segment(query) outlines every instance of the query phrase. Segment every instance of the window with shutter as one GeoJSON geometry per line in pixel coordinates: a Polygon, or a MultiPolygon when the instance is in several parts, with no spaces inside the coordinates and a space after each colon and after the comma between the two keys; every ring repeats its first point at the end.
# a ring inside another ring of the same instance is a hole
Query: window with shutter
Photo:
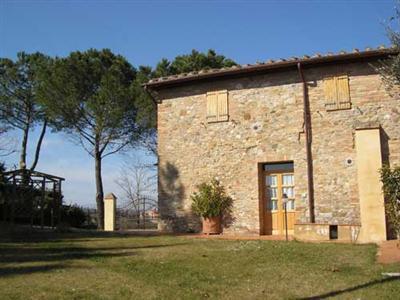
{"type": "Polygon", "coordinates": [[[350,95],[349,86],[349,80],[347,75],[339,75],[341,76],[328,77],[324,79],[325,101],[325,106],[328,111],[331,110],[350,109],[351,107],[350,95]]]}
{"type": "Polygon", "coordinates": [[[207,122],[215,122],[228,121],[229,117],[228,112],[228,93],[225,89],[224,91],[220,91],[208,92],[207,95],[207,122]]]}

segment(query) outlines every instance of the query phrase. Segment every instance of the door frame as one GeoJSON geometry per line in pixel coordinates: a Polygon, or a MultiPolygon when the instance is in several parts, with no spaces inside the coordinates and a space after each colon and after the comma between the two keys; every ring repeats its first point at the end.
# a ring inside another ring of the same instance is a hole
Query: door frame
{"type": "Polygon", "coordinates": [[[287,160],[285,161],[278,161],[262,162],[257,164],[258,170],[258,178],[259,200],[259,235],[272,235],[272,233],[267,233],[265,224],[266,222],[265,218],[266,202],[265,191],[266,193],[265,184],[265,177],[267,173],[272,173],[264,170],[265,165],[282,164],[287,164],[289,163],[293,164],[293,168],[290,172],[285,169],[275,169],[273,173],[294,173],[294,160],[287,160]]]}

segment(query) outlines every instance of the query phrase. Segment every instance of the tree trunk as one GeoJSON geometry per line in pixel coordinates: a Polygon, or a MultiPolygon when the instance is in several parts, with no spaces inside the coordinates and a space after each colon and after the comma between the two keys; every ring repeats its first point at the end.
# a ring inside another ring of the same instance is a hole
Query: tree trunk
{"type": "Polygon", "coordinates": [[[23,132],[23,137],[21,147],[20,161],[19,164],[20,169],[26,169],[26,158],[27,146],[29,131],[29,124],[27,124],[23,132]]]}
{"type": "Polygon", "coordinates": [[[98,147],[96,147],[95,152],[95,169],[96,191],[96,197],[97,211],[98,229],[104,229],[104,195],[101,170],[101,165],[102,161],[101,154],[98,149],[98,147]]]}
{"type": "Polygon", "coordinates": [[[32,172],[35,169],[39,160],[39,158],[41,147],[45,133],[46,133],[47,124],[47,120],[44,120],[44,121],[41,133],[38,140],[36,149],[34,161],[30,169],[32,172]]]}

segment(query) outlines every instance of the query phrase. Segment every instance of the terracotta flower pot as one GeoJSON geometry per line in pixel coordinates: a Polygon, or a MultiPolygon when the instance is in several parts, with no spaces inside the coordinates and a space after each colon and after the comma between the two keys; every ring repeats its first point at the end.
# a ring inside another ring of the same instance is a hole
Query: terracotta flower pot
{"type": "Polygon", "coordinates": [[[203,233],[206,234],[218,234],[222,233],[221,221],[221,217],[219,216],[217,217],[215,217],[203,218],[203,233]]]}

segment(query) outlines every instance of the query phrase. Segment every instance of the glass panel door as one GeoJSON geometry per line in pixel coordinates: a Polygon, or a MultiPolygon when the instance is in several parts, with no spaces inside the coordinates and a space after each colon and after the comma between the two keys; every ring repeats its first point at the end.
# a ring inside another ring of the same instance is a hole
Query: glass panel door
{"type": "Polygon", "coordinates": [[[287,210],[295,210],[295,201],[294,182],[294,175],[292,174],[282,174],[282,196],[283,198],[287,198],[287,210]]]}
{"type": "Polygon", "coordinates": [[[275,211],[278,210],[278,186],[277,175],[269,175],[267,176],[266,176],[267,204],[267,210],[271,211],[275,211]]]}
{"type": "Polygon", "coordinates": [[[288,228],[289,231],[293,232],[295,219],[295,185],[293,173],[288,173],[265,173],[265,182],[264,189],[265,201],[266,201],[264,217],[265,231],[268,234],[279,234],[283,235],[285,232],[285,212],[284,199],[287,200],[286,205],[287,210],[288,228]]]}

